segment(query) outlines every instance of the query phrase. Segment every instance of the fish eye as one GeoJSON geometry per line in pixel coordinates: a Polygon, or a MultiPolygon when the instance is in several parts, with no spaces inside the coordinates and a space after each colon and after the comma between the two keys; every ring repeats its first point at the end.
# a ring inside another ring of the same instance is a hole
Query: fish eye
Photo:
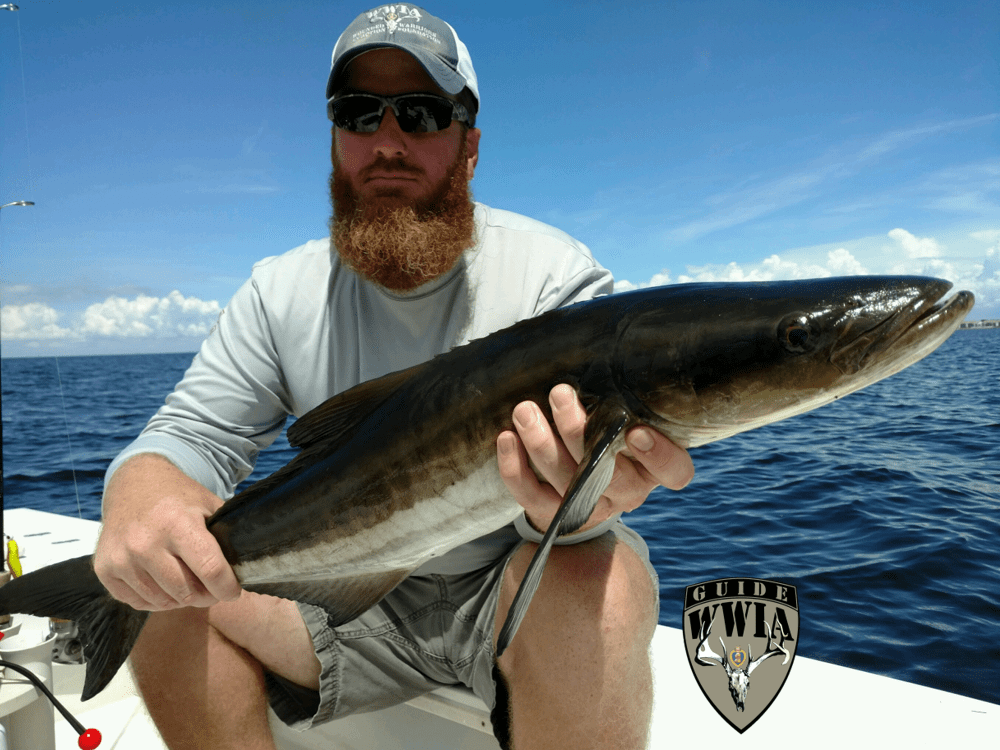
{"type": "Polygon", "coordinates": [[[812,327],[808,319],[801,315],[793,315],[785,318],[779,326],[778,331],[781,342],[788,351],[798,353],[807,351],[813,342],[814,338],[812,327]]]}
{"type": "Polygon", "coordinates": [[[789,345],[794,348],[802,348],[808,343],[809,337],[809,332],[804,326],[790,326],[786,331],[786,340],[789,345]]]}

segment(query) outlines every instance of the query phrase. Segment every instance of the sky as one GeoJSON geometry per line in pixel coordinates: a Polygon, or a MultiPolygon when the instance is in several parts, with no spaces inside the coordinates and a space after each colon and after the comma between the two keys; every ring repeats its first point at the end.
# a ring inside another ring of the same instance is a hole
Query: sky
{"type": "MultiPolygon", "coordinates": [[[[864,273],[915,273],[943,277],[978,296],[970,319],[1000,318],[1000,4],[993,1],[821,2],[428,2],[424,7],[452,24],[471,51],[482,95],[480,160],[472,190],[477,200],[552,224],[582,240],[615,276],[618,290],[695,280],[767,280],[864,273]]],[[[29,199],[37,205],[0,210],[0,350],[4,357],[194,351],[255,261],[327,235],[329,143],[324,94],[331,50],[340,33],[368,4],[271,0],[267,3],[23,0],[17,13],[0,10],[0,204],[29,199]]]]}

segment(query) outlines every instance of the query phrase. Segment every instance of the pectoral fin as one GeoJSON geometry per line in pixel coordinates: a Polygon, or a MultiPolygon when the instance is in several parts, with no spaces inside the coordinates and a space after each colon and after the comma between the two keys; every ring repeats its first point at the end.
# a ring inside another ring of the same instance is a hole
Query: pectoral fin
{"type": "Polygon", "coordinates": [[[629,416],[624,408],[616,406],[597,410],[588,420],[585,442],[586,454],[569,486],[565,498],[536,551],[515,596],[498,638],[496,652],[499,658],[509,645],[526,613],[540,580],[549,554],[557,536],[577,530],[589,519],[599,499],[609,484],[613,474],[616,454],[615,443],[623,439],[624,431],[629,422],[629,416]]]}
{"type": "Polygon", "coordinates": [[[360,574],[336,578],[320,578],[313,580],[297,580],[253,583],[242,586],[247,590],[316,605],[324,608],[330,614],[330,625],[336,626],[352,620],[375,605],[412,572],[412,568],[360,574]]]}

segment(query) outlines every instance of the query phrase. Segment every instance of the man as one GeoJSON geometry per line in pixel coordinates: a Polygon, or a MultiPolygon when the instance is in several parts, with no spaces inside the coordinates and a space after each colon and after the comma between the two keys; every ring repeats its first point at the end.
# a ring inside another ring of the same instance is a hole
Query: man
{"type": "Polygon", "coordinates": [[[568,385],[555,388],[549,399],[558,436],[535,403],[524,402],[512,413],[516,429],[497,436],[498,463],[507,488],[525,509],[523,521],[463,546],[424,566],[357,621],[332,629],[321,609],[242,591],[204,522],[250,471],[257,453],[279,434],[287,413],[299,415],[357,383],[403,368],[531,315],[610,291],[610,277],[580,244],[549,226],[470,202],[467,189],[478,161],[478,85],[467,50],[448,24],[412,6],[393,5],[360,15],[335,46],[327,93],[332,127],[331,238],[261,262],[231,301],[180,384],[141,435],[109,468],[95,569],[112,594],[134,607],[153,611],[131,657],[135,677],[162,735],[171,748],[274,748],[265,717],[268,701],[284,721],[302,727],[405,700],[442,684],[467,684],[492,708],[497,737],[505,747],[643,747],[647,733],[652,692],[648,648],[657,616],[658,592],[643,542],[616,517],[638,506],[656,483],[679,488],[693,475],[688,455],[654,432],[639,427],[626,437],[635,460],[619,457],[614,478],[587,525],[553,552],[531,608],[510,648],[497,663],[494,642],[534,548],[555,512],[581,454],[585,411],[568,385]]]}

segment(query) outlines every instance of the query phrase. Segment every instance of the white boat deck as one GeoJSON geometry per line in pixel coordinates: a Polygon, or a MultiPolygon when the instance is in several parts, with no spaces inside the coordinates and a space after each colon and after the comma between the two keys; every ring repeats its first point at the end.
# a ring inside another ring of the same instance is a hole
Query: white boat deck
{"type": "MultiPolygon", "coordinates": [[[[706,700],[691,673],[679,629],[659,626],[653,640],[653,659],[656,687],[651,749],[698,742],[700,746],[729,745],[741,748],[770,748],[787,743],[818,748],[884,747],[937,748],[944,746],[995,747],[1000,731],[1000,706],[897,680],[797,656],[783,690],[765,714],[742,735],[730,727],[706,700]]],[[[487,710],[468,690],[448,688],[384,711],[351,717],[306,734],[294,732],[273,721],[279,746],[284,750],[447,750],[496,750],[487,710]]],[[[99,728],[104,738],[100,750],[128,749],[157,750],[164,747],[126,670],[122,670],[103,693],[85,704],[78,699],[83,679],[83,667],[55,664],[53,670],[54,692],[85,726],[99,728]]],[[[19,542],[25,572],[59,560],[91,553],[97,538],[98,523],[17,508],[4,513],[5,531],[19,542]]],[[[75,731],[56,713],[56,750],[76,750],[75,731]]],[[[14,693],[18,681],[9,675],[0,687],[0,715],[5,715],[2,705],[14,693]]],[[[43,748],[20,748],[12,744],[9,750],[48,750],[43,748]]]]}

